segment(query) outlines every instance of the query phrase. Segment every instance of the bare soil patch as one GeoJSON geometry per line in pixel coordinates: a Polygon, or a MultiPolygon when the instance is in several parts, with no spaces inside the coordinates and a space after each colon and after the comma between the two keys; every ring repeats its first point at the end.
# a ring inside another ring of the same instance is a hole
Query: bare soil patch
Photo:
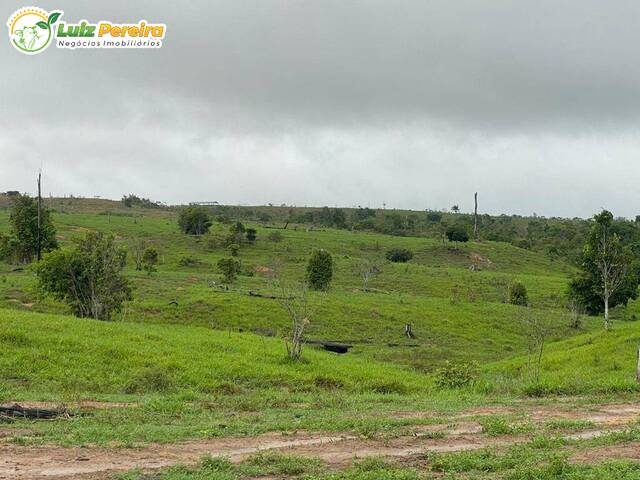
{"type": "MultiPolygon", "coordinates": [[[[482,433],[482,426],[470,418],[484,415],[523,414],[523,418],[543,422],[554,419],[585,420],[594,422],[595,428],[575,433],[566,434],[564,438],[589,439],[623,428],[640,416],[640,403],[587,406],[578,409],[569,405],[557,405],[541,407],[485,407],[467,410],[439,424],[417,426],[413,434],[385,440],[365,439],[349,434],[273,433],[256,437],[200,440],[170,445],[152,445],[142,448],[96,448],[88,447],[64,448],[55,446],[31,447],[9,444],[0,446],[0,479],[14,479],[55,480],[64,478],[81,479],[107,479],[111,474],[138,468],[144,471],[152,471],[178,464],[195,464],[205,455],[226,457],[233,462],[241,462],[251,455],[263,451],[278,451],[282,453],[319,458],[330,467],[341,468],[350,465],[354,460],[374,456],[393,458],[404,462],[419,461],[429,452],[446,453],[475,450],[488,447],[502,447],[527,441],[531,436],[524,434],[490,437],[482,433]]],[[[606,458],[627,458],[640,459],[640,444],[628,444],[577,452],[573,461],[595,461],[606,458]]],[[[108,408],[101,402],[89,402],[85,407],[108,408]]],[[[30,405],[50,405],[45,402],[35,402],[30,405]]],[[[426,417],[429,412],[417,412],[426,417]]]]}

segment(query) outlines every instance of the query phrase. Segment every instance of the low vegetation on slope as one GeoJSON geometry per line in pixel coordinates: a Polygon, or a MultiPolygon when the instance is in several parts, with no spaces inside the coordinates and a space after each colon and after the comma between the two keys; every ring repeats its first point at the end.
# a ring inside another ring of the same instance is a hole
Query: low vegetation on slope
{"type": "MultiPolygon", "coordinates": [[[[640,345],[640,324],[634,322],[618,323],[611,331],[599,330],[548,344],[543,353],[541,364],[540,380],[524,391],[531,395],[560,394],[574,395],[586,393],[609,393],[638,391],[640,386],[636,380],[637,350],[640,345]]],[[[526,379],[530,361],[536,361],[528,357],[519,357],[495,363],[487,368],[489,378],[492,383],[512,383],[518,379],[526,379]]]]}
{"type": "Polygon", "coordinates": [[[35,314],[0,309],[0,350],[0,377],[3,387],[2,397],[59,397],[63,394],[75,394],[84,397],[103,395],[191,392],[201,394],[281,387],[286,389],[304,391],[338,387],[347,392],[412,392],[426,390],[428,378],[396,366],[351,358],[347,361],[335,355],[307,348],[304,362],[291,362],[286,359],[282,340],[258,337],[252,334],[209,329],[204,327],[102,322],[57,315],[35,314]]]}

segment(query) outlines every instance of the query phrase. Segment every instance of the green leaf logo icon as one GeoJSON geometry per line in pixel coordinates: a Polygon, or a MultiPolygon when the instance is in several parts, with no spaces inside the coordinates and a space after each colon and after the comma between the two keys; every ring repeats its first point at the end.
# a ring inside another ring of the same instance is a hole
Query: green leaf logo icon
{"type": "Polygon", "coordinates": [[[37,26],[43,29],[47,30],[49,27],[47,23],[43,21],[40,21],[36,23],[37,26]]]}
{"type": "Polygon", "coordinates": [[[48,19],[48,23],[49,25],[53,25],[58,19],[61,15],[61,12],[53,12],[55,13],[51,13],[48,19]]]}

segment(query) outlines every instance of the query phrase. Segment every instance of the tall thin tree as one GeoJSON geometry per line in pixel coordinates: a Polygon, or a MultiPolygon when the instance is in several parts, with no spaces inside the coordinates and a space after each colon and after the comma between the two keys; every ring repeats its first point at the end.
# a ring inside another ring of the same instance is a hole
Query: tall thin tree
{"type": "Polygon", "coordinates": [[[39,171],[37,179],[38,198],[37,199],[37,259],[38,263],[41,259],[41,245],[42,241],[41,228],[41,221],[42,217],[41,208],[42,201],[41,196],[41,171],[39,171]]]}
{"type": "Polygon", "coordinates": [[[478,210],[478,194],[476,191],[474,194],[474,205],[475,203],[474,212],[474,222],[473,235],[475,240],[477,240],[478,236],[477,232],[478,230],[478,216],[477,218],[478,210]]]}

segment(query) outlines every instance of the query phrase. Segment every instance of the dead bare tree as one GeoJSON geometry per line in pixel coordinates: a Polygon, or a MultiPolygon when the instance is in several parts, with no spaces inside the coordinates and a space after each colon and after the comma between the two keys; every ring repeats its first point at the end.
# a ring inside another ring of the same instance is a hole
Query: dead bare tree
{"type": "Polygon", "coordinates": [[[575,329],[579,329],[582,324],[582,320],[583,310],[578,300],[574,298],[569,300],[568,310],[569,308],[570,324],[571,328],[575,329]]]}
{"type": "Polygon", "coordinates": [[[38,263],[41,259],[42,255],[41,249],[42,243],[41,224],[42,216],[41,210],[42,212],[41,181],[41,171],[39,171],[37,179],[37,189],[38,193],[37,204],[37,259],[38,263]]]}
{"type": "Polygon", "coordinates": [[[382,267],[378,264],[365,259],[358,264],[356,268],[358,273],[362,279],[363,291],[368,291],[368,285],[370,281],[382,272],[382,267]]]}
{"type": "Polygon", "coordinates": [[[545,344],[548,337],[552,331],[552,326],[550,322],[543,312],[540,312],[532,308],[525,308],[522,313],[520,320],[525,334],[527,338],[527,348],[528,352],[527,359],[527,367],[529,376],[537,383],[540,377],[541,365],[545,344]]]}
{"type": "Polygon", "coordinates": [[[287,354],[291,359],[296,361],[300,359],[305,341],[305,329],[310,323],[317,310],[317,304],[311,302],[307,283],[297,283],[290,286],[286,286],[279,281],[279,288],[281,292],[278,300],[290,319],[290,331],[284,338],[287,354]]]}
{"type": "Polygon", "coordinates": [[[135,263],[135,267],[137,271],[141,271],[143,267],[142,262],[143,264],[143,259],[144,253],[147,247],[146,242],[142,239],[136,239],[130,244],[130,248],[135,263]]]}
{"type": "Polygon", "coordinates": [[[476,191],[474,194],[474,205],[475,203],[474,212],[474,220],[473,235],[475,240],[477,240],[478,236],[478,194],[476,191]]]}

